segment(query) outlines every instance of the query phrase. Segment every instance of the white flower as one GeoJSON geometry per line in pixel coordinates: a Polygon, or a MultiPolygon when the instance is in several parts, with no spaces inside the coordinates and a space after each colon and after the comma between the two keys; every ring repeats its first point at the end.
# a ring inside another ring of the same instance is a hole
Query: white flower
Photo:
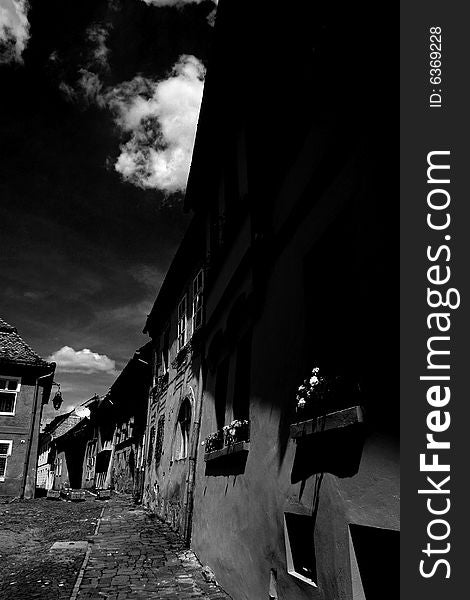
{"type": "Polygon", "coordinates": [[[319,382],[319,378],[315,375],[314,375],[310,378],[309,382],[311,386],[314,386],[318,384],[319,382]]]}

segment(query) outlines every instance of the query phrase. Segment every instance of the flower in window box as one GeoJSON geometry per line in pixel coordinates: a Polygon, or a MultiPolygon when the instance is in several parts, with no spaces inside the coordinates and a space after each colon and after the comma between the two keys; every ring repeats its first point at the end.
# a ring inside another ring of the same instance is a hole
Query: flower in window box
{"type": "Polygon", "coordinates": [[[339,408],[344,408],[359,403],[358,396],[360,393],[360,388],[356,380],[345,376],[334,376],[321,374],[319,367],[315,366],[312,370],[310,374],[297,389],[296,398],[296,417],[304,419],[314,418],[325,414],[339,408]]]}
{"type": "Polygon", "coordinates": [[[235,443],[248,440],[248,426],[249,424],[247,420],[234,420],[230,425],[224,426],[224,431],[225,445],[229,446],[235,443]]]}
{"type": "Polygon", "coordinates": [[[205,451],[208,452],[213,452],[211,451],[222,449],[224,442],[224,434],[223,430],[219,430],[214,433],[210,434],[205,440],[205,451]]]}

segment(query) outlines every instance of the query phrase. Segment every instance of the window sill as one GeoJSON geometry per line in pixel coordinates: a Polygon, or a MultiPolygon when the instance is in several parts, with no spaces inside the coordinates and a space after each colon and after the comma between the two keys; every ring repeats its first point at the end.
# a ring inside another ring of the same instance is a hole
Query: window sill
{"type": "Polygon", "coordinates": [[[318,588],[317,584],[311,579],[310,579],[303,575],[293,570],[288,570],[288,574],[292,576],[315,588],[318,588]]]}
{"type": "Polygon", "coordinates": [[[15,412],[0,412],[0,416],[15,416],[15,412]]]}
{"type": "Polygon", "coordinates": [[[364,420],[362,408],[359,406],[355,406],[346,409],[330,413],[323,416],[295,423],[290,426],[290,437],[296,439],[330,430],[335,430],[362,423],[364,420]]]}
{"type": "Polygon", "coordinates": [[[204,453],[204,460],[205,462],[209,461],[228,455],[241,452],[248,452],[250,447],[250,442],[237,442],[229,446],[226,446],[221,449],[208,452],[204,453]]]}

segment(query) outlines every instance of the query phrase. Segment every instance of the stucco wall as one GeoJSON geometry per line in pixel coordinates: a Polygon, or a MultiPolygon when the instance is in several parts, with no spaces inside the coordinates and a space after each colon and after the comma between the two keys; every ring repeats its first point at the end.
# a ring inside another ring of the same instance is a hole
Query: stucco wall
{"type": "MultiPolygon", "coordinates": [[[[250,424],[250,446],[245,465],[240,458],[238,465],[220,462],[217,470],[205,463],[201,454],[198,462],[192,538],[192,545],[202,562],[213,569],[219,582],[237,600],[257,600],[268,597],[271,569],[276,572],[279,597],[293,599],[352,600],[348,525],[355,524],[394,530],[399,528],[399,484],[397,438],[386,433],[388,423],[370,422],[371,429],[366,431],[364,449],[360,454],[363,432],[359,429],[333,437],[321,437],[301,448],[289,436],[289,407],[295,402],[295,389],[304,377],[306,350],[304,335],[308,321],[318,324],[318,338],[313,327],[308,345],[322,352],[329,324],[339,343],[354,352],[354,338],[348,336],[356,329],[370,345],[357,338],[357,351],[363,359],[360,375],[375,381],[377,348],[381,333],[372,316],[378,305],[367,306],[368,294],[380,291],[387,273],[377,276],[378,233],[374,229],[374,198],[372,177],[369,173],[369,189],[355,162],[364,157],[352,154],[329,187],[316,201],[291,240],[286,244],[270,272],[261,315],[253,326],[250,424]],[[328,289],[320,276],[315,296],[327,299],[317,304],[306,304],[303,258],[325,233],[330,237],[338,218],[349,204],[355,207],[347,216],[348,226],[355,236],[353,253],[347,239],[339,242],[344,264],[331,276],[341,282],[350,273],[355,273],[357,289],[332,290],[337,304],[328,304],[328,289]],[[312,514],[316,492],[319,500],[312,543],[316,554],[316,588],[287,573],[283,513],[312,514]],[[294,475],[294,466],[300,459],[306,472],[300,481],[294,475]],[[362,293],[365,301],[355,313],[356,297],[362,293]],[[337,322],[345,323],[350,329],[338,330],[337,322]],[[348,474],[335,472],[347,466],[348,474]],[[337,313],[343,305],[344,315],[337,313]]],[[[297,188],[281,187],[278,206],[273,198],[273,230],[280,230],[297,196],[305,192],[294,178],[297,188]]],[[[203,406],[201,440],[215,430],[214,376],[209,373],[203,406]]],[[[393,397],[393,390],[377,387],[371,411],[393,419],[398,400],[386,411],[382,405],[393,397]]],[[[219,279],[228,280],[242,257],[234,255],[226,264],[219,279]]],[[[226,307],[214,330],[224,327],[230,305],[226,307]]],[[[383,346],[384,361],[391,348],[383,346]]],[[[250,286],[249,274],[244,286],[250,286]]]]}
{"type": "MultiPolygon", "coordinates": [[[[15,412],[13,416],[0,415],[0,440],[13,440],[12,452],[8,459],[5,481],[0,482],[0,496],[19,496],[22,489],[27,448],[30,431],[35,390],[35,386],[22,384],[17,397],[15,412]]],[[[35,468],[37,452],[37,430],[33,440],[33,446],[31,450],[29,479],[32,484],[29,489],[30,495],[34,494],[35,468]]]]}
{"type": "Polygon", "coordinates": [[[134,444],[129,441],[123,446],[117,447],[115,450],[113,462],[113,478],[112,482],[114,489],[120,492],[132,493],[134,488],[135,466],[135,453],[134,444]]]}
{"type": "Polygon", "coordinates": [[[150,429],[154,427],[155,434],[152,443],[153,450],[146,466],[146,477],[144,491],[144,504],[154,511],[183,536],[185,532],[186,509],[187,503],[187,483],[190,464],[189,455],[193,441],[195,401],[198,388],[197,376],[193,372],[197,370],[197,365],[189,364],[178,374],[177,369],[170,369],[170,377],[168,389],[160,403],[155,403],[151,409],[150,429]],[[177,420],[181,404],[186,397],[191,405],[191,423],[188,450],[188,456],[184,458],[178,458],[177,447],[178,440],[177,429],[177,420]],[[156,466],[155,447],[159,416],[165,413],[165,419],[161,457],[156,466]]]}

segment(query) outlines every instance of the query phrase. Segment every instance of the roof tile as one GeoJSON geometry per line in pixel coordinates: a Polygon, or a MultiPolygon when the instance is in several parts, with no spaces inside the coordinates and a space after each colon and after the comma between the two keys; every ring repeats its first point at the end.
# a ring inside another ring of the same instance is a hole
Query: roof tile
{"type": "Polygon", "coordinates": [[[40,357],[18,334],[16,328],[10,325],[0,318],[0,363],[12,363],[31,366],[44,366],[48,364],[45,360],[40,357]]]}

